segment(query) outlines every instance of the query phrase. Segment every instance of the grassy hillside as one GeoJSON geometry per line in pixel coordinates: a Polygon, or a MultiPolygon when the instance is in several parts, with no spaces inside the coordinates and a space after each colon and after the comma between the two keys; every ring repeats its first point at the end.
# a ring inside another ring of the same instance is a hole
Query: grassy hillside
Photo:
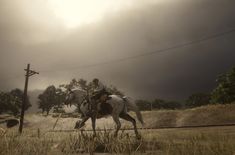
{"type": "Polygon", "coordinates": [[[235,123],[235,104],[230,104],[226,105],[212,105],[204,106],[196,108],[183,110],[161,110],[148,112],[143,112],[143,115],[146,123],[148,127],[152,127],[173,126],[180,126],[201,125],[207,125],[222,124],[226,124],[235,123]]]}

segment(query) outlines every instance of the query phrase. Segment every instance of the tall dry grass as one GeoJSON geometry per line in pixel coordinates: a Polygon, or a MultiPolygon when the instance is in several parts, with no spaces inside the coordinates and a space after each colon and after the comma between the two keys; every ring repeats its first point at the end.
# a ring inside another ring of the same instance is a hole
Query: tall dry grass
{"type": "Polygon", "coordinates": [[[136,152],[144,152],[146,147],[145,148],[145,143],[142,139],[138,140],[128,133],[121,132],[118,137],[114,137],[111,133],[105,130],[104,132],[98,132],[96,137],[94,137],[89,133],[71,132],[73,133],[48,133],[43,135],[39,135],[36,131],[30,131],[24,132],[21,136],[16,131],[12,132],[8,132],[5,136],[0,137],[0,155],[22,155],[26,154],[29,155],[64,154],[72,154],[87,153],[91,154],[98,153],[107,153],[130,154],[136,152]]]}
{"type": "Polygon", "coordinates": [[[31,137],[29,134],[26,134],[20,135],[16,132],[9,132],[4,135],[0,137],[0,154],[3,155],[25,155],[23,154],[32,155],[38,155],[47,154],[47,153],[50,149],[51,144],[52,146],[53,141],[54,140],[46,137],[42,138],[31,137]]]}
{"type": "Polygon", "coordinates": [[[58,147],[59,147],[62,152],[70,154],[71,153],[88,153],[92,154],[96,152],[101,153],[112,153],[110,154],[116,153],[121,154],[125,153],[126,154],[130,154],[136,152],[145,152],[146,150],[146,145],[143,139],[138,140],[132,137],[131,137],[129,133],[123,133],[125,132],[120,133],[118,137],[114,137],[111,133],[105,130],[104,132],[98,132],[97,136],[93,137],[92,135],[87,133],[83,133],[69,134],[62,143],[60,143],[58,147]]]}
{"type": "MultiPolygon", "coordinates": [[[[0,155],[46,155],[79,154],[83,153],[86,154],[103,153],[110,154],[127,154],[180,155],[231,155],[235,154],[235,127],[210,128],[194,129],[172,129],[152,130],[140,131],[143,139],[137,140],[135,137],[133,131],[120,131],[117,138],[113,136],[113,132],[106,130],[103,132],[97,132],[97,136],[93,137],[91,133],[87,132],[73,132],[67,133],[61,132],[54,133],[45,131],[51,130],[56,118],[33,115],[25,117],[28,124],[26,124],[22,135],[19,135],[16,128],[5,130],[0,132],[0,155]]],[[[211,105],[192,109],[169,111],[164,110],[148,112],[144,112],[143,115],[145,121],[150,127],[167,126],[193,125],[208,124],[212,124],[235,123],[235,105],[211,105]]],[[[59,129],[72,128],[76,119],[62,118],[61,119],[57,127],[59,129]]],[[[109,119],[105,119],[106,122],[109,119]]]]}
{"type": "Polygon", "coordinates": [[[15,131],[10,131],[2,137],[0,137],[0,155],[46,155],[50,155],[54,154],[58,155],[67,154],[82,154],[80,153],[89,154],[101,153],[112,154],[132,154],[175,155],[187,155],[191,154],[198,155],[233,155],[235,152],[235,137],[234,128],[221,129],[221,132],[211,129],[208,132],[207,129],[198,131],[193,129],[189,130],[183,130],[171,129],[173,130],[142,131],[142,139],[138,140],[132,133],[124,131],[119,133],[118,137],[114,137],[113,134],[106,130],[103,132],[98,132],[96,137],[93,137],[92,134],[87,132],[55,133],[38,134],[38,131],[25,131],[21,136],[15,131]]]}

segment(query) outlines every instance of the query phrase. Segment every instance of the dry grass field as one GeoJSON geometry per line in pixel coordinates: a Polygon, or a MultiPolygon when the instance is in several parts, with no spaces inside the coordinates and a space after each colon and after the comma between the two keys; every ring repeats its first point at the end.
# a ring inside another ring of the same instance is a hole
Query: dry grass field
{"type": "Polygon", "coordinates": [[[189,126],[194,125],[192,126],[203,125],[211,125],[228,124],[235,123],[235,104],[219,105],[209,105],[195,108],[191,109],[181,110],[162,110],[151,112],[143,112],[143,116],[144,116],[146,122],[148,122],[148,127],[153,127],[153,128],[157,127],[166,126],[189,126]]]}
{"type": "MultiPolygon", "coordinates": [[[[136,139],[133,131],[120,131],[117,138],[113,138],[113,131],[106,130],[109,128],[113,128],[114,124],[111,118],[104,118],[97,121],[97,128],[107,129],[98,133],[97,137],[93,137],[91,133],[86,131],[58,132],[47,132],[52,129],[57,118],[50,116],[45,117],[45,116],[38,114],[31,114],[26,116],[24,131],[22,135],[18,135],[16,127],[7,130],[4,126],[0,126],[6,131],[0,130],[0,155],[22,155],[27,154],[31,155],[38,154],[42,155],[79,154],[129,154],[180,155],[198,154],[203,155],[231,155],[235,154],[235,126],[213,127],[200,128],[162,129],[140,130],[142,137],[139,141],[136,139]]],[[[143,112],[143,116],[147,127],[177,126],[186,125],[201,125],[214,124],[235,123],[235,105],[214,105],[185,110],[176,110],[174,111],[164,110],[148,112],[143,112]]],[[[60,118],[54,130],[66,130],[73,129],[76,118],[60,118]]],[[[128,122],[122,121],[122,128],[131,126],[128,122]]],[[[84,129],[91,129],[91,124],[89,119],[86,126],[84,129]]]]}

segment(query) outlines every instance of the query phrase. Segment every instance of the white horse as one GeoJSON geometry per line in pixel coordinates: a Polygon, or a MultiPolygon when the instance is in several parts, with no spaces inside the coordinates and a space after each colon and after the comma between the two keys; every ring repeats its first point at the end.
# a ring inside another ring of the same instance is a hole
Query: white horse
{"type": "Polygon", "coordinates": [[[101,118],[108,115],[111,115],[117,127],[114,136],[117,136],[118,132],[121,127],[121,123],[120,122],[119,117],[128,121],[132,122],[136,136],[137,136],[138,139],[140,136],[137,130],[136,124],[136,120],[127,113],[127,109],[135,112],[138,119],[141,123],[142,125],[144,124],[141,113],[135,103],[130,101],[129,99],[124,99],[121,97],[117,95],[109,95],[110,100],[107,100],[107,103],[99,104],[98,107],[98,113],[94,115],[90,115],[88,114],[89,110],[89,105],[91,102],[89,95],[84,91],[80,90],[76,90],[69,92],[66,96],[65,104],[67,104],[76,103],[82,114],[82,120],[77,122],[76,123],[75,128],[80,128],[85,125],[85,123],[90,117],[92,122],[92,127],[94,135],[95,137],[96,133],[95,128],[96,118],[101,118]]]}

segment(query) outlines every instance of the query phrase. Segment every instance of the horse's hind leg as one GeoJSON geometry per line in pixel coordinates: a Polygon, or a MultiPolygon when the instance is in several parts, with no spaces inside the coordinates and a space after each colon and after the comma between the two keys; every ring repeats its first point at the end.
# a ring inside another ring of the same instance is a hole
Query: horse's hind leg
{"type": "Polygon", "coordinates": [[[121,113],[120,116],[120,118],[124,119],[128,121],[132,122],[133,126],[134,126],[134,130],[137,138],[140,138],[140,136],[137,130],[136,121],[135,119],[128,114],[126,113],[121,113]]]}
{"type": "Polygon", "coordinates": [[[118,116],[116,115],[114,115],[112,116],[114,121],[116,124],[116,130],[114,136],[117,137],[119,129],[121,128],[121,124],[118,116]]]}

